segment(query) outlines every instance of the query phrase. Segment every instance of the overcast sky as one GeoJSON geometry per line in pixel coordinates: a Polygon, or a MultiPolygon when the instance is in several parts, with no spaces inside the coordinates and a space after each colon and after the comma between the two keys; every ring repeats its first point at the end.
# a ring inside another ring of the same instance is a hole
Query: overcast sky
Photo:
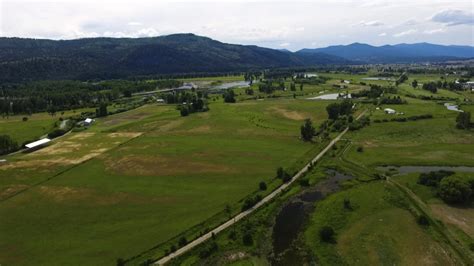
{"type": "Polygon", "coordinates": [[[210,37],[223,42],[243,44],[253,44],[266,47],[294,50],[340,44],[359,42],[377,45],[403,43],[428,42],[442,44],[474,45],[474,9],[472,0],[391,0],[366,0],[276,1],[237,1],[233,0],[207,1],[194,1],[102,0],[0,0],[0,36],[60,39],[69,39],[104,36],[111,37],[146,37],[188,32],[210,37]]]}

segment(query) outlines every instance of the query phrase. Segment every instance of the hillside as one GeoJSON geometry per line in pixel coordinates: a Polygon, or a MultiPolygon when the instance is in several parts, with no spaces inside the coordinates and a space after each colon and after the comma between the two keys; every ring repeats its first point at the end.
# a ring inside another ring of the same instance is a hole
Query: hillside
{"type": "Polygon", "coordinates": [[[306,54],[297,54],[254,46],[247,46],[221,43],[212,39],[191,34],[177,34],[150,38],[100,38],[59,41],[12,38],[0,38],[0,81],[17,81],[41,79],[76,79],[121,78],[136,75],[206,72],[217,72],[238,71],[256,68],[289,67],[328,64],[336,64],[347,63],[347,61],[336,56],[316,53],[306,54]]]}
{"type": "Polygon", "coordinates": [[[322,53],[330,55],[336,55],[351,61],[371,63],[406,63],[432,61],[444,61],[452,59],[473,58],[474,56],[474,47],[470,46],[455,46],[453,45],[447,46],[425,43],[408,44],[386,45],[378,47],[360,43],[352,43],[354,44],[346,45],[330,46],[325,48],[309,49],[303,49],[295,53],[300,55],[307,54],[317,54],[322,53]]]}

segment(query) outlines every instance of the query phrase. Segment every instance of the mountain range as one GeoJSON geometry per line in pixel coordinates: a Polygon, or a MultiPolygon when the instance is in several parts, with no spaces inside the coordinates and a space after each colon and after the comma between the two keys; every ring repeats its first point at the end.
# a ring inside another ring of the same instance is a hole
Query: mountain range
{"type": "Polygon", "coordinates": [[[333,46],[315,49],[305,49],[295,52],[278,50],[250,45],[228,44],[193,34],[174,34],[165,36],[146,38],[91,38],[72,40],[55,40],[12,38],[0,38],[0,82],[14,82],[43,79],[98,79],[121,78],[139,75],[242,71],[253,69],[288,67],[301,67],[327,65],[340,65],[370,63],[404,63],[434,61],[468,58],[474,58],[474,46],[444,46],[425,43],[411,44],[388,45],[377,47],[359,43],[343,46],[333,46]]]}

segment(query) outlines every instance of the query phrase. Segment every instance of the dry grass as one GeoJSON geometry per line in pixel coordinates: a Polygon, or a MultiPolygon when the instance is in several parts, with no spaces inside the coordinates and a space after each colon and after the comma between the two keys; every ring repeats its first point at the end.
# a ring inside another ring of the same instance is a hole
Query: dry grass
{"type": "Polygon", "coordinates": [[[295,111],[292,111],[285,109],[281,107],[272,107],[268,109],[278,115],[288,119],[299,121],[301,121],[305,119],[310,117],[310,115],[308,114],[303,113],[295,111]]]}
{"type": "Polygon", "coordinates": [[[108,170],[118,173],[129,175],[156,176],[167,176],[187,174],[192,172],[193,174],[200,173],[224,173],[228,174],[237,172],[238,171],[228,166],[209,162],[203,162],[189,161],[182,158],[174,158],[158,156],[148,157],[128,156],[118,160],[114,159],[110,159],[106,160],[106,166],[108,170]]]}
{"type": "Polygon", "coordinates": [[[474,213],[473,209],[467,208],[466,209],[462,208],[457,208],[453,207],[443,204],[430,204],[431,209],[433,213],[437,218],[441,220],[445,223],[454,225],[458,227],[468,235],[471,237],[474,237],[474,213]]]}

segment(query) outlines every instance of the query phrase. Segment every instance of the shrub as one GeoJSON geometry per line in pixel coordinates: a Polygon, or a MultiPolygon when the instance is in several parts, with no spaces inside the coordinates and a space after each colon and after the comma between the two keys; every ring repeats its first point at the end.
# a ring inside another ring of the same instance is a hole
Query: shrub
{"type": "Polygon", "coordinates": [[[361,152],[359,153],[363,152],[363,148],[364,147],[360,146],[357,148],[357,152],[361,152]]]}
{"type": "Polygon", "coordinates": [[[429,220],[425,215],[421,215],[417,217],[417,223],[420,225],[425,226],[429,225],[429,220]]]}
{"type": "Polygon", "coordinates": [[[471,184],[466,180],[458,176],[449,176],[442,179],[439,185],[439,195],[445,202],[450,203],[467,203],[472,195],[472,191],[471,184]]]}
{"type": "Polygon", "coordinates": [[[185,246],[187,244],[187,240],[184,236],[180,238],[178,242],[178,245],[181,247],[185,246]]]}
{"type": "Polygon", "coordinates": [[[334,242],[334,239],[335,233],[332,227],[328,226],[325,226],[321,228],[319,232],[320,239],[324,242],[330,243],[334,242]]]}
{"type": "Polygon", "coordinates": [[[434,171],[427,173],[421,173],[419,176],[417,183],[423,185],[428,186],[437,187],[442,179],[446,177],[450,176],[454,174],[454,172],[450,171],[441,170],[439,171],[434,171]]]}
{"type": "Polygon", "coordinates": [[[250,246],[253,245],[253,238],[251,233],[250,232],[246,232],[243,236],[242,240],[244,245],[246,246],[250,246]]]}
{"type": "Polygon", "coordinates": [[[52,138],[50,139],[55,138],[63,135],[67,132],[65,130],[59,129],[55,129],[55,130],[49,133],[48,134],[48,138],[52,138]]]}
{"type": "Polygon", "coordinates": [[[23,117],[22,120],[24,122],[28,121],[28,117],[23,117]]]}
{"type": "Polygon", "coordinates": [[[202,259],[209,257],[210,255],[218,250],[218,246],[216,242],[214,241],[212,241],[209,245],[203,248],[199,254],[199,257],[202,259]]]}
{"type": "Polygon", "coordinates": [[[259,189],[263,191],[267,190],[267,186],[265,182],[263,181],[262,180],[259,184],[259,189]]]}
{"type": "Polygon", "coordinates": [[[299,182],[300,186],[304,187],[308,187],[310,185],[309,180],[308,178],[301,178],[299,182]]]}
{"type": "Polygon", "coordinates": [[[348,210],[353,210],[353,208],[350,200],[348,199],[344,199],[343,204],[344,208],[348,210]]]}

